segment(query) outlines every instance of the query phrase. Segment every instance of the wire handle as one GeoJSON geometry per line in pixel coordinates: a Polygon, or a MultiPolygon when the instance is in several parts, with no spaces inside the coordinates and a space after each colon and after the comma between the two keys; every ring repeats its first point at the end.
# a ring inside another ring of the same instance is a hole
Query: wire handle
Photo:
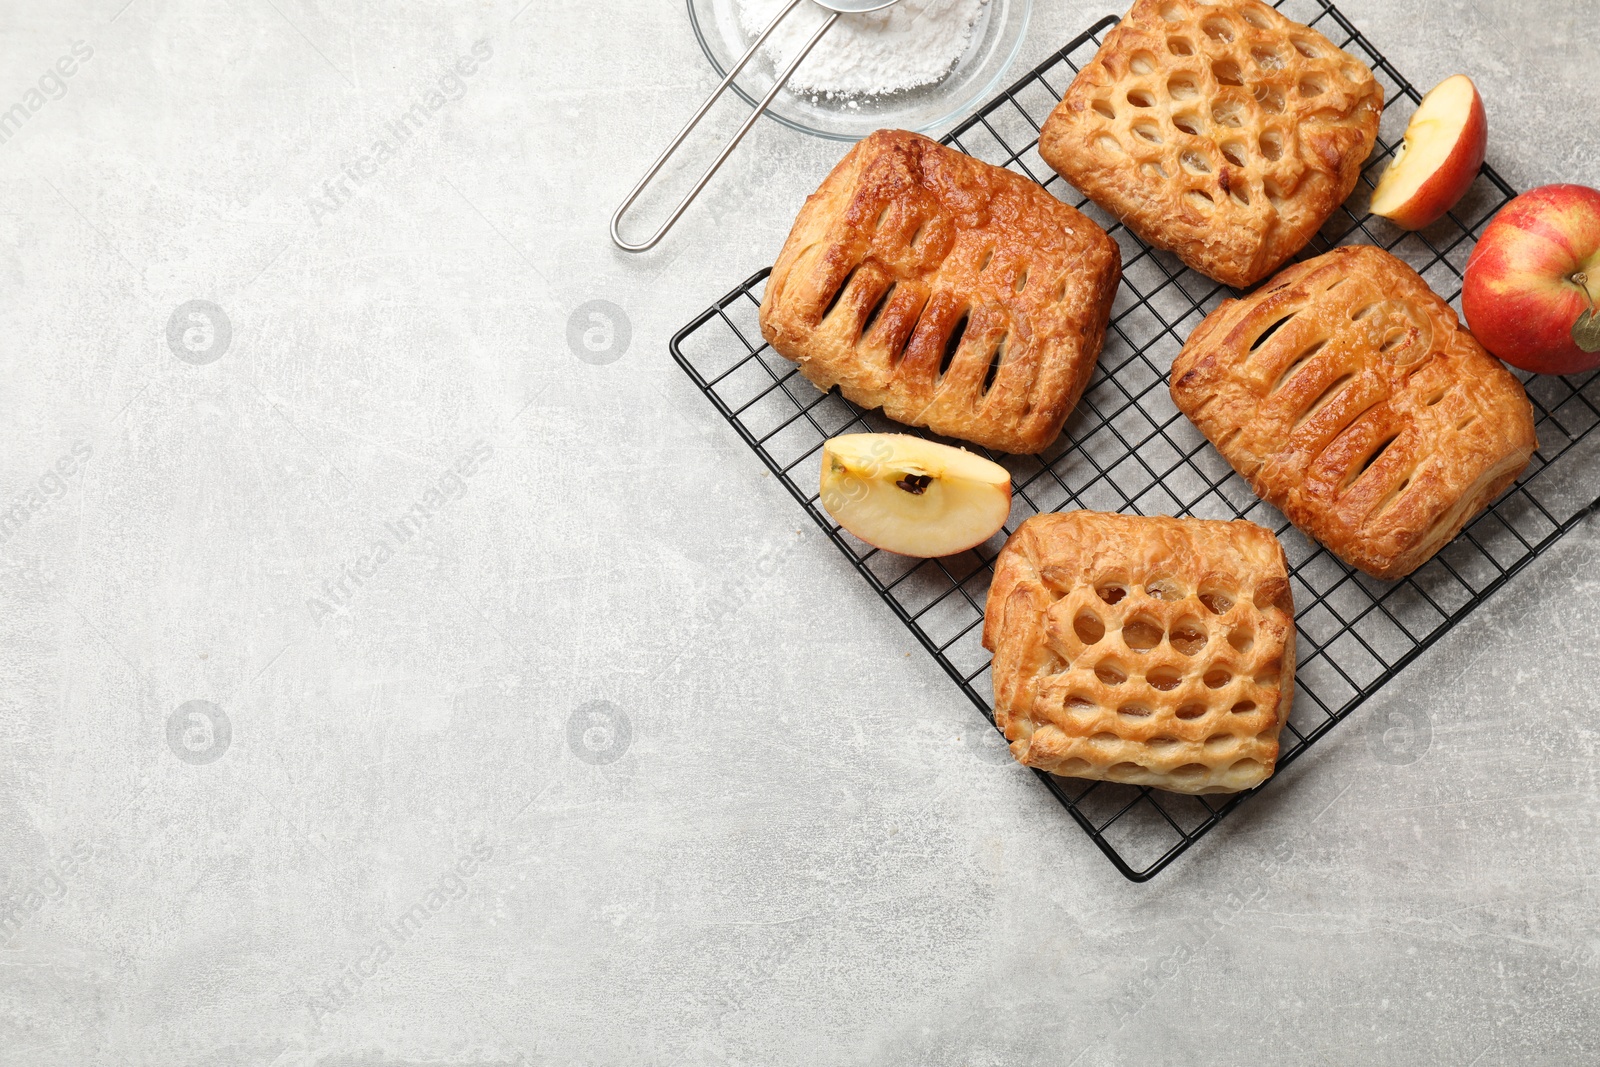
{"type": "Polygon", "coordinates": [[[642,252],[653,248],[676,222],[726,160],[790,78],[796,69],[822,37],[840,17],[840,12],[833,12],[777,78],[771,88],[705,172],[655,233],[643,242],[635,244],[624,241],[619,231],[622,217],[776,28],[804,0],[790,0],[789,4],[773,19],[653,164],[612,216],[610,223],[610,237],[620,249],[630,252],[642,252]]]}

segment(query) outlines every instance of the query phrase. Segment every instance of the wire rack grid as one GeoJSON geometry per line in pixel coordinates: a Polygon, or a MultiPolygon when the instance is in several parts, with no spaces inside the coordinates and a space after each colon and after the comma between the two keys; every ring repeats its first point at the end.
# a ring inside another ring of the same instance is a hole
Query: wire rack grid
{"type": "MultiPolygon", "coordinates": [[[[755,274],[688,323],[670,342],[674,358],[992,724],[989,657],[980,644],[982,605],[1003,537],[1032,514],[1071,508],[1254,521],[1276,531],[1289,557],[1298,628],[1296,702],[1282,734],[1279,773],[1599,503],[1576,447],[1600,421],[1600,374],[1563,378],[1522,375],[1534,406],[1541,447],[1523,477],[1433,560],[1403,581],[1382,582],[1355,571],[1303,535],[1260,499],[1172,404],[1166,385],[1172,359],[1204,316],[1238,292],[1184,267],[1174,256],[1151,249],[1052,172],[1037,154],[1038,129],[1080,67],[1093,56],[1116,17],[1108,15],[947,135],[944,143],[1037,180],[1106,228],[1123,250],[1123,280],[1097,371],[1056,446],[1039,456],[1013,456],[976,449],[1009,469],[1013,479],[1013,510],[1004,531],[976,550],[939,560],[915,560],[874,549],[841,529],[820,505],[817,474],[821,444],[845,432],[916,432],[830,393],[822,394],[762,341],[756,318],[766,269],[755,274]]],[[[1388,101],[1378,141],[1356,193],[1315,238],[1303,258],[1349,242],[1379,244],[1409,263],[1458,309],[1466,259],[1486,223],[1515,192],[1487,165],[1464,200],[1435,226],[1411,234],[1367,213],[1365,204],[1421,96],[1328,0],[1279,0],[1284,13],[1319,30],[1375,70],[1388,101]]],[[[1037,774],[1120,872],[1135,882],[1152,878],[1272,779],[1248,793],[1194,797],[1138,787],[1037,774]]]]}

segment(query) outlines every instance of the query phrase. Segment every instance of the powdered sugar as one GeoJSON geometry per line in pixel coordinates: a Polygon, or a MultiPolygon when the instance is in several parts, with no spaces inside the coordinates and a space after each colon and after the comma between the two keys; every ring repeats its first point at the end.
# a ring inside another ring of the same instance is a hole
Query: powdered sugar
{"type": "MultiPolygon", "coordinates": [[[[949,73],[966,50],[973,28],[988,0],[903,0],[894,6],[875,13],[844,15],[824,36],[789,81],[792,89],[844,96],[881,95],[936,83],[949,73]]],[[[829,15],[824,9],[806,1],[784,20],[762,48],[766,58],[781,71],[829,15]]],[[[737,0],[741,27],[754,39],[790,0],[737,0]]]]}

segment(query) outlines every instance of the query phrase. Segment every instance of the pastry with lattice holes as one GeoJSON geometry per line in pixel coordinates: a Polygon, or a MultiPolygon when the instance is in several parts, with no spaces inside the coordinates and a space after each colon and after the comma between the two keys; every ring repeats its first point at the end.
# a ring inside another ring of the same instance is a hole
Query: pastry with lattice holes
{"type": "Polygon", "coordinates": [[[1271,532],[1252,523],[1075,512],[1030,517],[1008,540],[996,562],[985,610],[983,645],[991,651],[996,720],[1018,762],[1050,773],[1156,787],[1182,793],[1233,792],[1258,785],[1273,774],[1279,751],[1278,737],[1293,702],[1294,615],[1284,552],[1271,532]]]}
{"type": "Polygon", "coordinates": [[[903,131],[878,131],[856,145],[805,203],[766,283],[759,319],[764,338],[823,391],[837,384],[846,398],[867,409],[880,407],[892,419],[1005,452],[1036,453],[1051,445],[1080,397],[1098,358],[1120,275],[1120,249],[1096,224],[1028,179],[903,131]]]}
{"type": "Polygon", "coordinates": [[[1404,262],[1374,246],[1351,246],[1294,265],[1249,297],[1224,303],[1196,328],[1172,366],[1170,391],[1177,407],[1191,419],[1262,498],[1349,564],[1383,580],[1404,577],[1429,559],[1523,472],[1537,446],[1532,408],[1521,383],[1461,325],[1455,312],[1404,262]]]}
{"type": "Polygon", "coordinates": [[[1170,250],[1192,269],[1239,288],[1269,275],[1304,246],[1351,193],[1376,139],[1384,93],[1369,68],[1318,33],[1256,0],[1225,0],[1210,4],[1181,0],[1140,0],[1106,38],[1095,58],[1082,69],[1043,127],[1038,151],[1049,165],[1151,245],[1170,250]]]}

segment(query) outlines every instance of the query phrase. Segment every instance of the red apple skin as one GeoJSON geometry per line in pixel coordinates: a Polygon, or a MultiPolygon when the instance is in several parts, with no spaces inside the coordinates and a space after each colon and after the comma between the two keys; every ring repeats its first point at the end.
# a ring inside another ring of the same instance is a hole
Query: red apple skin
{"type": "Polygon", "coordinates": [[[1600,352],[1584,352],[1571,334],[1580,314],[1600,305],[1600,191],[1573,184],[1543,186],[1518,196],[1493,219],[1467,262],[1462,302],[1469,329],[1490,352],[1516,367],[1544,374],[1572,374],[1600,368],[1600,352]]]}
{"type": "Polygon", "coordinates": [[[1417,190],[1407,202],[1389,218],[1404,229],[1420,230],[1436,222],[1462,199],[1478,175],[1485,159],[1488,136],[1487,116],[1481,97],[1474,84],[1471,108],[1467,121],[1449,156],[1417,190]]]}

